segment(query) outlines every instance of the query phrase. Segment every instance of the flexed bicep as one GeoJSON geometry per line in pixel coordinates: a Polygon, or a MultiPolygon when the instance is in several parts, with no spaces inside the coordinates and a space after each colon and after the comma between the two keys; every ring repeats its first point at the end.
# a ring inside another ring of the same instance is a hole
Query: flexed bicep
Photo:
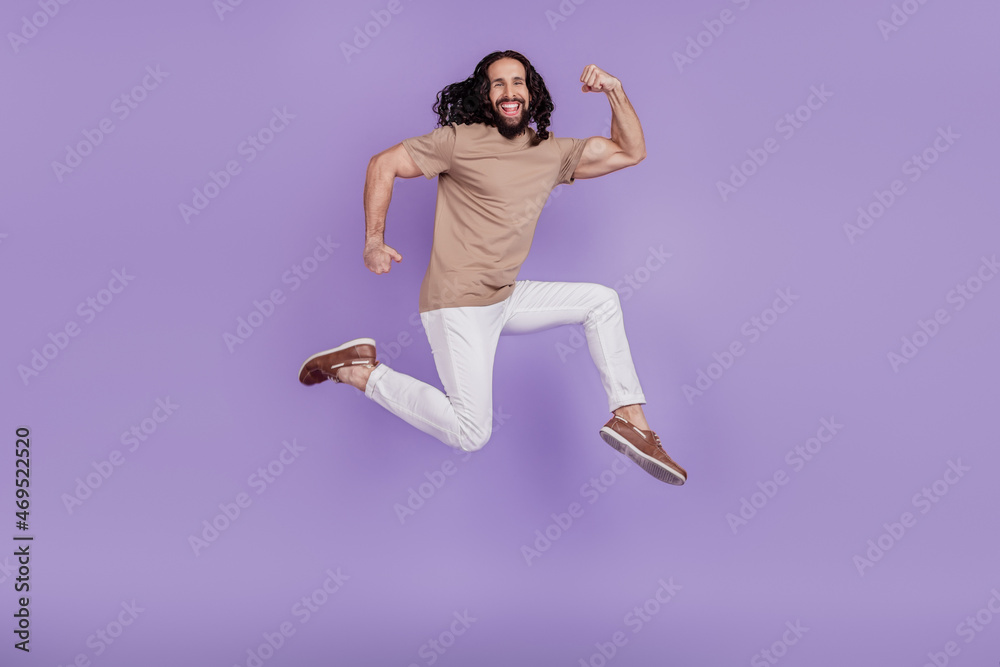
{"type": "Polygon", "coordinates": [[[579,162],[573,175],[575,179],[595,178],[635,164],[635,160],[628,155],[620,146],[608,138],[600,136],[595,136],[587,139],[579,162]]]}

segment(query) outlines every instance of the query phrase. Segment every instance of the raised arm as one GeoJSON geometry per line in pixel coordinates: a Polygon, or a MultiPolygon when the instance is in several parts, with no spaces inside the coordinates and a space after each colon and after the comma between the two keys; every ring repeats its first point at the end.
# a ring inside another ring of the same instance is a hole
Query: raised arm
{"type": "Polygon", "coordinates": [[[366,229],[363,256],[366,267],[377,274],[389,272],[391,261],[401,262],[402,257],[396,250],[384,243],[384,233],[385,221],[395,178],[412,178],[422,175],[421,171],[402,144],[402,142],[372,157],[368,165],[363,197],[366,229]]]}
{"type": "Polygon", "coordinates": [[[579,162],[573,176],[578,179],[595,178],[637,164],[646,157],[644,137],[639,119],[624,91],[620,81],[594,65],[588,65],[581,76],[583,92],[605,92],[612,108],[611,138],[596,136],[587,139],[579,162]]]}

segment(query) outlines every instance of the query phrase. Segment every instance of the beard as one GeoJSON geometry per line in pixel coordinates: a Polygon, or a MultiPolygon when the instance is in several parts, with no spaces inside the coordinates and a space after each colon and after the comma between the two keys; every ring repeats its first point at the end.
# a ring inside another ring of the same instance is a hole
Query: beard
{"type": "Polygon", "coordinates": [[[508,139],[513,139],[522,134],[528,126],[529,122],[529,115],[522,100],[516,99],[509,99],[505,100],[498,100],[495,106],[490,107],[493,120],[501,135],[508,139]],[[519,117],[512,117],[504,116],[498,105],[503,103],[515,101],[521,103],[519,117]]]}

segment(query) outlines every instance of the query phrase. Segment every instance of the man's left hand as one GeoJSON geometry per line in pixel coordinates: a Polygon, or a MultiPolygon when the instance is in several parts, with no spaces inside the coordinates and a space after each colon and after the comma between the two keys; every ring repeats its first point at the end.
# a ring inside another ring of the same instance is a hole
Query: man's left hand
{"type": "Polygon", "coordinates": [[[616,78],[594,65],[592,64],[585,67],[580,79],[583,83],[582,92],[603,92],[608,93],[621,87],[621,82],[616,78]]]}

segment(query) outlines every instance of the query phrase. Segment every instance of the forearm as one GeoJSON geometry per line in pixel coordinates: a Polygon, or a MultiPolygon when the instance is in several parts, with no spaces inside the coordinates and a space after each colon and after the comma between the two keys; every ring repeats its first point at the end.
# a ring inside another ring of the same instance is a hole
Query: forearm
{"type": "Polygon", "coordinates": [[[384,242],[384,229],[387,212],[391,198],[394,180],[394,176],[385,169],[376,157],[370,161],[367,172],[363,198],[364,204],[366,230],[365,235],[366,244],[371,241],[384,242]]]}
{"type": "Polygon", "coordinates": [[[612,109],[611,140],[620,147],[625,153],[638,162],[646,157],[646,151],[643,133],[639,119],[635,111],[620,84],[616,89],[606,93],[612,109]]]}

